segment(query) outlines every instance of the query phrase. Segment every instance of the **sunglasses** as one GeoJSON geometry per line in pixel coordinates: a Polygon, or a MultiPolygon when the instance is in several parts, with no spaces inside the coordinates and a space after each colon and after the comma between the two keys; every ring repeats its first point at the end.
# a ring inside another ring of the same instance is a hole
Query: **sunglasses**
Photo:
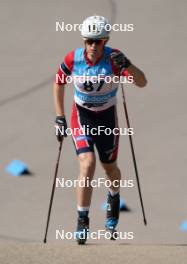
{"type": "Polygon", "coordinates": [[[87,39],[86,42],[88,45],[92,45],[94,43],[97,45],[101,45],[102,42],[103,44],[103,40],[101,39],[87,39]]]}

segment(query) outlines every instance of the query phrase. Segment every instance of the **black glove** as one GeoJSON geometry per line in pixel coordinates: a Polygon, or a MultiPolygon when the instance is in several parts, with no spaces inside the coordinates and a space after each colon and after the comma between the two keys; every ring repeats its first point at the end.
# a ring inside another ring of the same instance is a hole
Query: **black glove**
{"type": "Polygon", "coordinates": [[[110,54],[112,55],[110,55],[113,62],[119,73],[121,73],[121,72],[124,68],[128,68],[131,64],[130,60],[127,58],[125,56],[122,52],[118,51],[115,51],[110,54]]]}
{"type": "Polygon", "coordinates": [[[57,116],[55,120],[56,136],[58,141],[61,142],[63,139],[63,137],[67,137],[66,128],[67,130],[67,123],[65,117],[59,116],[57,116]]]}

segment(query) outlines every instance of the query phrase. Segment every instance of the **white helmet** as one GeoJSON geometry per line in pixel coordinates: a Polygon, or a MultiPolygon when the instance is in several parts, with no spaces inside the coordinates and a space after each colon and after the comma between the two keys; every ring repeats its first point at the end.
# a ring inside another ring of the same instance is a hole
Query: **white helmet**
{"type": "Polygon", "coordinates": [[[84,20],[82,25],[81,34],[84,38],[101,39],[107,39],[109,38],[109,34],[111,29],[111,25],[110,25],[108,20],[105,17],[101,16],[94,15],[89,17],[84,20]]]}

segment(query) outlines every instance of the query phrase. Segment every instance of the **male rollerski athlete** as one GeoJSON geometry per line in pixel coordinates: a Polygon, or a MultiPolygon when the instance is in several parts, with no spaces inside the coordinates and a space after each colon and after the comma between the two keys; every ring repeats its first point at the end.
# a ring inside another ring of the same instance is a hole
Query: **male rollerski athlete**
{"type": "MultiPolygon", "coordinates": [[[[146,84],[146,79],[143,72],[139,69],[120,51],[106,46],[109,39],[110,30],[107,30],[108,20],[101,16],[92,16],[85,19],[82,25],[81,33],[84,43],[84,48],[78,48],[68,53],[59,68],[56,80],[53,86],[56,116],[55,124],[60,128],[66,129],[67,125],[65,117],[64,102],[64,88],[67,82],[69,76],[79,77],[74,82],[74,101],[71,116],[71,127],[72,131],[76,131],[72,136],[80,167],[79,180],[88,179],[90,183],[94,176],[96,162],[95,153],[95,149],[97,150],[101,164],[104,170],[106,177],[111,183],[107,196],[107,209],[105,225],[106,229],[111,231],[111,233],[115,233],[119,218],[120,194],[120,186],[115,186],[112,182],[120,181],[121,177],[120,169],[118,167],[117,162],[119,135],[112,134],[107,136],[103,130],[100,134],[86,132],[84,135],[79,131],[85,126],[95,129],[94,133],[100,125],[111,129],[118,128],[117,114],[116,109],[116,96],[118,85],[113,81],[109,82],[103,77],[108,76],[112,77],[117,76],[132,76],[134,84],[139,87],[144,87],[146,84]],[[101,77],[99,81],[94,81],[94,77],[101,77]],[[85,82],[80,78],[86,77],[85,82]]],[[[76,191],[77,195],[77,201],[78,219],[76,235],[79,244],[85,244],[89,227],[89,211],[92,193],[92,186],[86,186],[82,187],[77,185],[76,191]]],[[[64,136],[58,132],[57,138],[60,142],[64,136]]]]}

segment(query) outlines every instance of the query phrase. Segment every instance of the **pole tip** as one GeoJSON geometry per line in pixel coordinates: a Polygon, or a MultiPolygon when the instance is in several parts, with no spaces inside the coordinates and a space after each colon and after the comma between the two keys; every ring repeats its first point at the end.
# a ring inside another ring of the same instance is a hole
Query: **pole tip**
{"type": "Polygon", "coordinates": [[[144,217],[144,225],[147,226],[147,221],[144,217]]]}
{"type": "Polygon", "coordinates": [[[46,237],[43,241],[43,243],[46,243],[47,242],[46,237]]]}

